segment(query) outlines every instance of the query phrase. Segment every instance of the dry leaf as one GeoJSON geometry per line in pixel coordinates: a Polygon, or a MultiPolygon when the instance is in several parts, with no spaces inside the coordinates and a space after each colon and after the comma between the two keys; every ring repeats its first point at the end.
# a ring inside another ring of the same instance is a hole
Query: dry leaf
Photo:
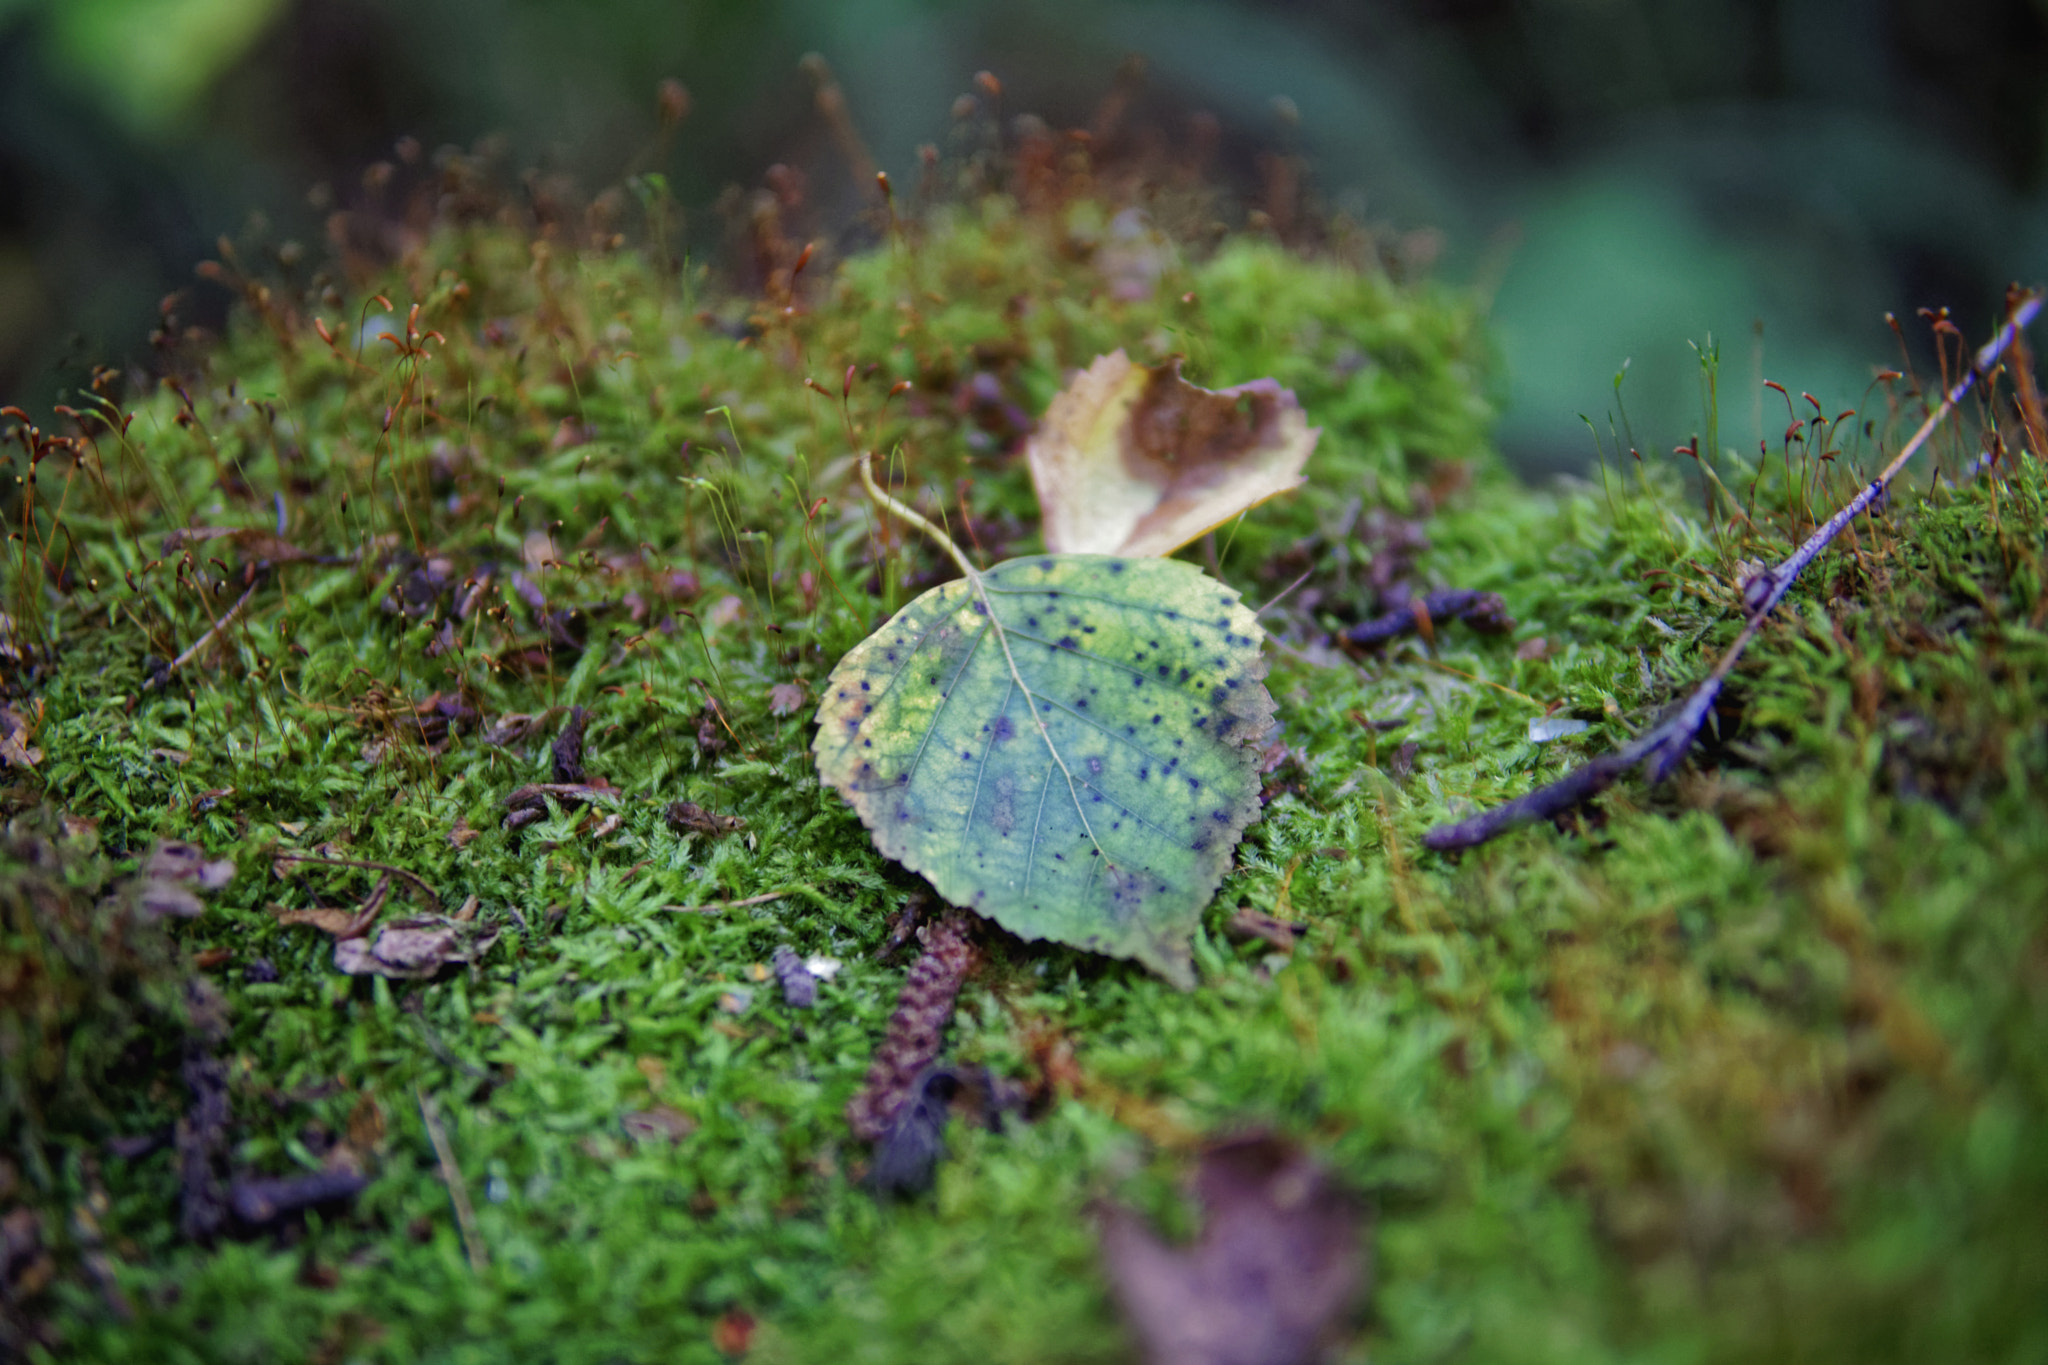
{"type": "Polygon", "coordinates": [[[770,712],[777,717],[783,717],[794,713],[805,704],[806,690],[801,683],[786,682],[773,685],[770,690],[770,712]]]}
{"type": "Polygon", "coordinates": [[[237,866],[231,859],[209,860],[203,850],[192,844],[180,842],[162,842],[153,849],[143,869],[142,875],[149,880],[193,882],[206,891],[220,890],[232,882],[237,866]]]}
{"type": "Polygon", "coordinates": [[[665,818],[670,827],[678,833],[700,833],[717,836],[735,832],[745,827],[744,819],[711,812],[689,801],[677,801],[666,807],[665,818]]]}
{"type": "Polygon", "coordinates": [[[649,1110],[630,1112],[622,1116],[622,1125],[629,1136],[641,1141],[664,1140],[672,1144],[679,1142],[695,1131],[697,1124],[693,1118],[668,1105],[658,1104],[649,1110]]]}
{"type": "Polygon", "coordinates": [[[438,916],[424,916],[395,922],[381,930],[374,940],[360,937],[340,940],[336,945],[334,960],[337,969],[350,975],[376,975],[396,979],[427,979],[447,967],[475,962],[497,939],[496,930],[477,934],[465,932],[468,927],[438,916]]]}
{"type": "Polygon", "coordinates": [[[237,866],[231,859],[209,860],[202,848],[183,842],[162,842],[155,846],[142,868],[135,891],[135,903],[140,913],[152,918],[194,918],[202,912],[204,906],[192,888],[209,892],[220,890],[234,878],[237,866]]]}
{"type": "Polygon", "coordinates": [[[29,743],[35,727],[10,708],[0,708],[0,761],[9,766],[32,769],[43,759],[43,752],[29,743]]]}
{"type": "Polygon", "coordinates": [[[1045,546],[1052,553],[1097,553],[1132,557],[1165,555],[1270,497],[1297,487],[1317,439],[1293,394],[1269,378],[1213,392],[1182,380],[1177,360],[1149,369],[1137,366],[1120,350],[1099,358],[1054,399],[1026,451],[1041,508],[1045,546]]]}
{"type": "Polygon", "coordinates": [[[1163,1243],[1136,1213],[1112,1204],[1102,1212],[1101,1248],[1113,1290],[1148,1360],[1157,1365],[1306,1365],[1320,1358],[1366,1275],[1358,1210],[1315,1161],[1283,1139],[1254,1135],[1213,1144],[1203,1153],[1195,1184],[1205,1210],[1205,1226],[1194,1246],[1182,1248],[1163,1243]]]}
{"type": "Polygon", "coordinates": [[[274,905],[269,908],[280,924],[286,926],[307,925],[338,938],[350,932],[358,917],[355,910],[329,907],[316,907],[293,909],[274,905]]]}
{"type": "Polygon", "coordinates": [[[1284,920],[1248,906],[1240,906],[1224,926],[1225,933],[1236,939],[1263,941],[1283,952],[1291,952],[1307,926],[1300,923],[1284,920]]]}

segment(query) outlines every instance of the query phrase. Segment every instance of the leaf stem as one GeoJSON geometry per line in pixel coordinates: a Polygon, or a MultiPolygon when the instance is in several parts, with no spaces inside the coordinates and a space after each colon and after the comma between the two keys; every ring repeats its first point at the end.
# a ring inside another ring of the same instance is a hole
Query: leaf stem
{"type": "Polygon", "coordinates": [[[969,583],[1002,650],[1013,683],[1025,699],[1034,724],[1050,755],[1065,779],[1082,829],[1112,875],[1116,875],[1116,866],[1092,828],[1074,775],[1055,745],[1034,694],[1018,668],[1005,631],[985,588],[982,575],[942,529],[880,488],[871,475],[872,451],[862,451],[857,458],[857,468],[866,493],[880,507],[919,529],[947,552],[969,583]]]}
{"type": "Polygon", "coordinates": [[[918,529],[947,552],[967,579],[975,584],[979,593],[979,573],[964,554],[941,528],[882,489],[874,480],[871,473],[872,451],[862,451],[857,458],[857,468],[865,491],[876,505],[918,529]]]}

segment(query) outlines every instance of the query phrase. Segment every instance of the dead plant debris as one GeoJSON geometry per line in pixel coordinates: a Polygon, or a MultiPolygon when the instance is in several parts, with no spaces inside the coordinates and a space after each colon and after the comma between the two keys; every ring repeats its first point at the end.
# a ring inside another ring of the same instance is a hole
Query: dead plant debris
{"type": "Polygon", "coordinates": [[[1286,1139],[1256,1134],[1213,1142],[1200,1154],[1193,1185],[1204,1212],[1202,1231],[1192,1247],[1176,1247],[1161,1239],[1137,1213],[1110,1202],[1098,1210],[1103,1262],[1119,1305],[1147,1360],[1157,1365],[1310,1365],[1323,1357],[1340,1331],[1347,1312],[1366,1286],[1370,1262],[1361,1241],[1370,1223],[1322,1165],[1286,1139]]]}

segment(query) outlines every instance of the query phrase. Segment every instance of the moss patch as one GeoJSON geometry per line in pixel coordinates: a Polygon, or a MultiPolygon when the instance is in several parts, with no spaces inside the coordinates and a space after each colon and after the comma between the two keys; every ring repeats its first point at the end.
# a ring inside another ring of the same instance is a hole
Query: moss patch
{"type": "MultiPolygon", "coordinates": [[[[8,1328],[62,1335],[54,1358],[235,1360],[719,1360],[739,1311],[758,1319],[750,1359],[986,1362],[1127,1358],[1095,1261],[1087,1204],[1108,1193],[1186,1225],[1175,1183],[1196,1135],[1258,1124],[1299,1137],[1378,1207],[1376,1280],[1350,1360],[2038,1359],[2048,1348],[2048,1052],[2048,635],[2043,634],[2044,475],[2031,455],[1983,480],[1920,485],[1818,566],[1750,654],[1692,767],[1667,791],[1625,784],[1563,828],[1530,829],[1456,861],[1420,853],[1428,825],[1524,790],[1645,723],[1732,635],[1743,560],[1770,559],[1843,492],[1875,447],[1719,468],[1746,508],[1708,520],[1674,476],[1537,495],[1513,482],[1487,447],[1487,349],[1472,300],[1244,237],[1162,260],[1136,292],[1104,262],[1090,209],[1025,212],[997,197],[911,226],[811,285],[749,302],[642,259],[495,227],[443,228],[347,301],[268,294],[173,387],[88,411],[12,496],[12,647],[47,655],[15,688],[42,761],[7,773],[12,808],[59,807],[115,870],[169,837],[236,859],[237,879],[165,938],[225,996],[233,1164],[274,1175],[357,1159],[376,1179],[355,1203],[251,1242],[182,1243],[175,1155],[111,1156],[107,1140],[170,1130],[183,1108],[174,1023],[138,1046],[133,1008],[71,1009],[87,1071],[8,1054],[11,1198],[37,1211],[58,1272],[8,1328]],[[937,554],[879,529],[849,479],[852,444],[889,451],[896,486],[987,561],[1036,548],[1028,478],[1005,444],[1075,368],[1120,345],[1145,364],[1181,353],[1197,383],[1277,377],[1324,430],[1305,488],[1216,538],[1214,569],[1256,606],[1309,573],[1264,619],[1289,756],[1195,943],[1199,989],[1183,994],[1133,966],[986,933],[950,1046],[1035,1088],[1040,1110],[1002,1135],[956,1130],[933,1198],[876,1205],[844,1118],[905,968],[872,957],[916,881],[875,854],[855,814],[812,775],[810,706],[779,706],[946,570],[937,554]],[[364,862],[403,868],[504,934],[480,964],[427,983],[340,976],[322,934],[279,924],[272,907],[357,906],[379,878],[364,862]],[[1332,653],[1329,628],[1373,613],[1373,561],[1395,519],[1427,511],[1421,580],[1501,593],[1520,626],[1502,638],[1451,626],[1368,657],[1332,653]],[[616,790],[507,830],[507,796],[553,776],[549,742],[573,705],[590,712],[583,768],[616,790]],[[807,1014],[782,1008],[765,965],[779,944],[844,962],[807,1014]],[[475,1212],[478,1260],[457,1228],[419,1097],[431,1099],[475,1212]],[[1241,904],[1310,926],[1290,957],[1221,933],[1241,904]],[[675,830],[662,812],[679,799],[746,822],[735,834],[675,830]],[[1591,729],[1537,745],[1527,725],[1550,709],[1591,729]]],[[[41,1008],[17,975],[8,1010],[41,1008]]]]}

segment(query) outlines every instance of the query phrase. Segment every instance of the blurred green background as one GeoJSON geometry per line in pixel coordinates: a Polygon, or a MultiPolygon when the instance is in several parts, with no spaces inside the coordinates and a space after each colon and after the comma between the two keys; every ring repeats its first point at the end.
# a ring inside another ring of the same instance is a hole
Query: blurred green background
{"type": "Polygon", "coordinates": [[[1832,408],[1857,405],[1873,371],[1899,355],[1882,314],[1897,312],[1920,347],[1916,308],[1947,306],[1974,336],[1987,329],[2008,281],[2048,276],[2048,0],[1288,0],[1284,3],[856,0],[0,0],[0,399],[46,413],[100,361],[145,366],[162,296],[187,289],[182,314],[218,322],[226,297],[193,279],[192,266],[261,214],[270,237],[327,251],[322,224],[332,207],[375,206],[375,166],[407,135],[427,149],[499,137],[505,166],[547,168],[594,192],[628,172],[663,170],[686,211],[685,243],[699,259],[720,260],[726,228],[710,207],[727,185],[756,186],[776,161],[805,170],[815,196],[852,203],[853,187],[798,64],[812,50],[831,61],[866,144],[902,184],[915,179],[919,143],[947,144],[951,105],[983,68],[1002,78],[1002,117],[1035,112],[1056,126],[1086,125],[1132,55],[1145,60],[1144,115],[1168,131],[1206,111],[1220,127],[1219,173],[1251,186],[1262,150],[1302,154],[1324,207],[1404,232],[1441,274],[1488,291],[1506,364],[1505,447],[1530,472],[1583,465],[1592,443],[1576,414],[1604,415],[1624,360],[1628,411],[1643,446],[1667,449],[1699,426],[1698,369],[1690,343],[1712,335],[1722,345],[1724,444],[1784,425],[1758,398],[1760,376],[1813,392],[1832,408]],[[658,139],[656,88],[670,76],[687,85],[694,109],[671,140],[658,139]]]}

